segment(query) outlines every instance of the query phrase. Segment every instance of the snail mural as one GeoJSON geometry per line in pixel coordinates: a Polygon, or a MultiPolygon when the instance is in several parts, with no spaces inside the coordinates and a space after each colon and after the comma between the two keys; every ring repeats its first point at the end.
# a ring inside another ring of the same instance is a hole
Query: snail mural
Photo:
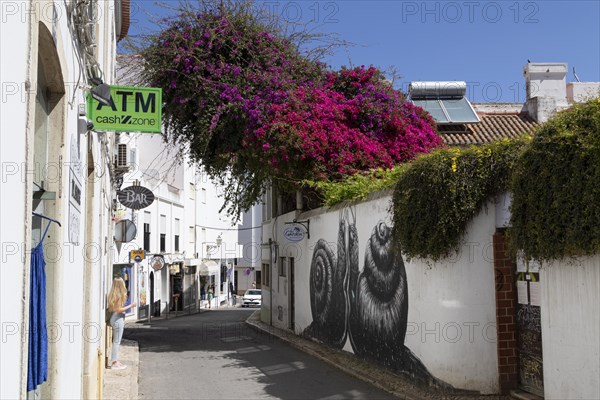
{"type": "MultiPolygon", "coordinates": [[[[361,274],[349,280],[357,282],[350,290],[354,299],[351,310],[349,323],[351,344],[354,351],[357,355],[369,358],[374,358],[387,367],[395,367],[402,364],[404,342],[407,326],[408,304],[408,298],[405,268],[401,257],[397,257],[391,249],[391,229],[383,222],[379,222],[375,227],[368,241],[365,254],[364,267],[361,274]]],[[[351,270],[352,275],[358,275],[358,268],[351,270]]]]}
{"type": "Polygon", "coordinates": [[[335,348],[341,349],[346,341],[347,335],[347,323],[349,311],[348,290],[348,271],[346,251],[345,246],[339,246],[344,242],[347,228],[344,219],[340,219],[338,234],[337,259],[333,254],[329,245],[325,240],[321,239],[316,243],[312,258],[310,274],[310,300],[313,323],[304,331],[307,335],[315,338],[335,348]]]}
{"type": "Polygon", "coordinates": [[[314,250],[310,273],[310,297],[313,322],[303,333],[338,349],[343,348],[348,337],[354,353],[363,358],[368,359],[405,374],[425,385],[447,391],[455,391],[454,387],[432,376],[424,365],[404,344],[407,328],[408,306],[408,290],[405,266],[401,256],[393,250],[390,227],[383,221],[378,222],[373,229],[366,245],[363,269],[359,270],[359,245],[355,217],[351,210],[345,210],[340,215],[336,258],[325,239],[318,240],[314,250]]]}

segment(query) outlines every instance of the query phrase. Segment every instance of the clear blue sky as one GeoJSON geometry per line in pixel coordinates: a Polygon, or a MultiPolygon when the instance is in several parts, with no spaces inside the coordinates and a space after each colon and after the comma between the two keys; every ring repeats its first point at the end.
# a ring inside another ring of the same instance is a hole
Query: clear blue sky
{"type": "MultiPolygon", "coordinates": [[[[522,71],[528,59],[534,62],[566,62],[569,66],[567,82],[574,81],[573,66],[581,81],[600,81],[600,0],[578,1],[466,1],[289,1],[263,0],[263,5],[289,21],[311,22],[311,27],[320,32],[335,32],[343,39],[356,44],[345,49],[340,49],[325,61],[334,68],[342,66],[372,65],[382,68],[395,66],[402,79],[396,86],[406,91],[409,82],[420,80],[460,80],[468,82],[468,98],[474,102],[524,102],[525,91],[522,71]]],[[[150,17],[166,13],[165,9],[148,0],[132,0],[132,23],[130,34],[155,28],[147,22],[150,17]]]]}

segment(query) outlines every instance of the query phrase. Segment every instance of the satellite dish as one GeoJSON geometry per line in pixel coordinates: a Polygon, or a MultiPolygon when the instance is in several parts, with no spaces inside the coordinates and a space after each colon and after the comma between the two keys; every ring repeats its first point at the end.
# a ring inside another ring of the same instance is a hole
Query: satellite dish
{"type": "Polygon", "coordinates": [[[115,242],[129,242],[133,240],[136,236],[137,230],[136,225],[130,220],[126,219],[119,222],[115,225],[114,238],[115,242]]]}

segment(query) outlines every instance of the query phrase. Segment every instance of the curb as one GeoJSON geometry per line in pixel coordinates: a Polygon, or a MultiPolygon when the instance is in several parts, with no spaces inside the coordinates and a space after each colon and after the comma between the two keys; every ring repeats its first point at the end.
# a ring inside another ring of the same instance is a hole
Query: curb
{"type": "Polygon", "coordinates": [[[368,383],[401,399],[408,400],[430,400],[434,399],[457,400],[510,400],[510,396],[497,394],[485,395],[481,394],[467,395],[455,395],[432,392],[414,385],[407,376],[401,376],[385,368],[362,359],[346,351],[333,349],[323,344],[302,337],[286,330],[268,325],[259,320],[260,310],[257,310],[245,321],[247,325],[261,333],[267,334],[319,359],[361,381],[368,383]]]}
{"type": "Polygon", "coordinates": [[[401,399],[408,400],[426,400],[431,398],[410,384],[406,379],[380,367],[375,366],[352,355],[353,354],[335,350],[323,345],[303,338],[288,331],[265,324],[259,320],[260,311],[255,311],[245,322],[249,326],[258,331],[269,335],[289,344],[298,349],[317,358],[357,379],[368,383],[401,399]]]}

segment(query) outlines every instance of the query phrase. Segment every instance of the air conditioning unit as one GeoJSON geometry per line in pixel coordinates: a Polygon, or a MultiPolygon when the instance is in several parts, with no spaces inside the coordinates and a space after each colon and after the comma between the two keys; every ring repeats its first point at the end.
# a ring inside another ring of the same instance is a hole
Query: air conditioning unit
{"type": "Polygon", "coordinates": [[[129,152],[128,145],[126,144],[118,144],[117,147],[117,154],[114,156],[116,157],[115,166],[117,170],[129,170],[130,166],[128,158],[129,156],[129,152]]]}

